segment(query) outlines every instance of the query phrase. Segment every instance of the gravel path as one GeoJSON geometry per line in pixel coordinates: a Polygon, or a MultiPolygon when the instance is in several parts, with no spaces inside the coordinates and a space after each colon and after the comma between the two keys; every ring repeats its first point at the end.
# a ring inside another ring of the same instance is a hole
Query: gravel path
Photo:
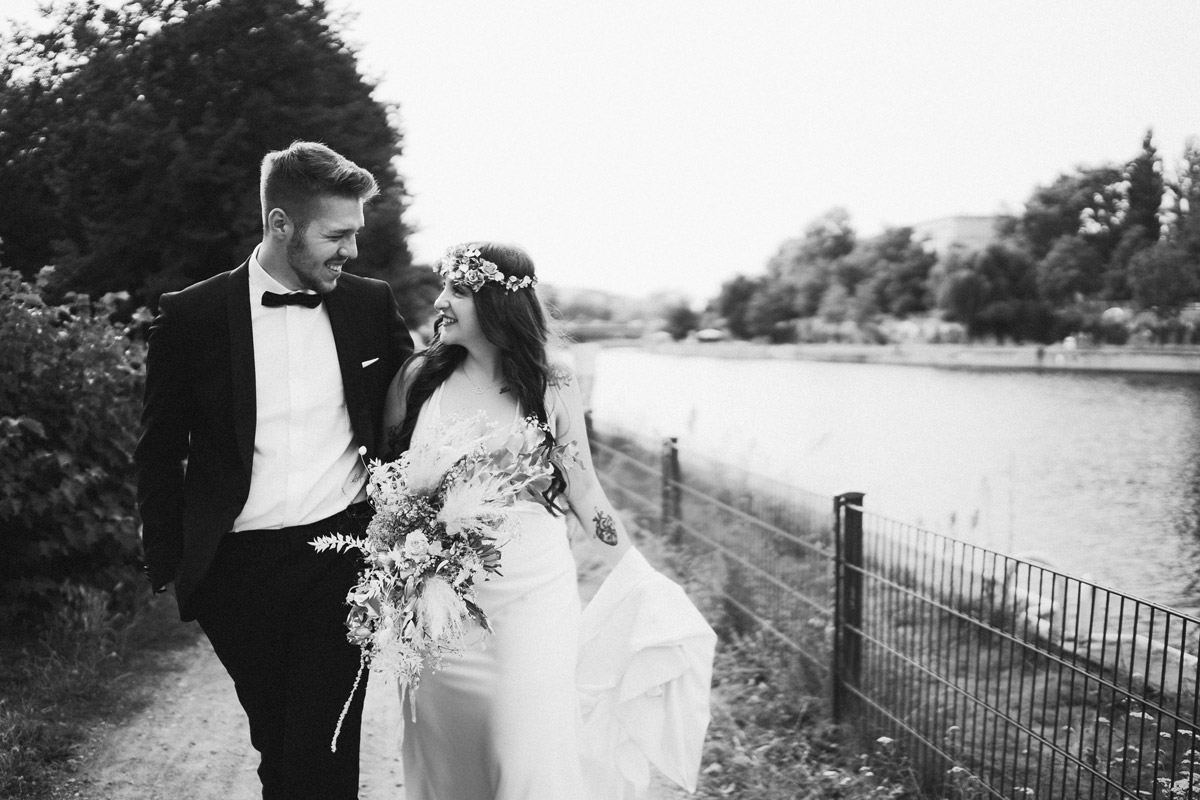
{"type": "MultiPolygon", "coordinates": [[[[204,637],[179,654],[181,671],[165,675],[161,702],[155,702],[120,727],[97,729],[89,756],[73,786],[64,788],[62,796],[98,800],[256,800],[262,796],[257,776],[258,755],[249,744],[247,720],[237,700],[232,683],[204,637]]],[[[395,692],[379,681],[369,685],[364,715],[360,800],[398,800],[403,797],[401,765],[398,751],[399,707],[395,692]]]]}

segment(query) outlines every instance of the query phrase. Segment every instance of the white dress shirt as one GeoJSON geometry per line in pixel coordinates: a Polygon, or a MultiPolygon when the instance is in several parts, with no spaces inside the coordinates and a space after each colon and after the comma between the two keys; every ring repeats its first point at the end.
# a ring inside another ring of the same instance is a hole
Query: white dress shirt
{"type": "Polygon", "coordinates": [[[256,249],[249,262],[249,286],[255,369],[256,425],[249,497],[233,526],[234,531],[273,529],[315,522],[339,512],[351,503],[365,498],[365,469],[358,452],[346,404],[344,388],[328,312],[324,303],[314,309],[293,305],[274,308],[263,307],[261,300],[264,290],[284,294],[290,291],[267,273],[258,261],[256,249]]]}

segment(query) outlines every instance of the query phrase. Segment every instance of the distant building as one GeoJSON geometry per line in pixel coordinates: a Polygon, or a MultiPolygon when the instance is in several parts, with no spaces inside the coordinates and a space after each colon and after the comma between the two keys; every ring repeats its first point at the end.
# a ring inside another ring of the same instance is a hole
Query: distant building
{"type": "Polygon", "coordinates": [[[997,215],[961,215],[940,218],[912,225],[914,241],[922,242],[927,249],[942,257],[953,251],[972,252],[982,250],[998,239],[997,225],[1004,217],[997,215]]]}

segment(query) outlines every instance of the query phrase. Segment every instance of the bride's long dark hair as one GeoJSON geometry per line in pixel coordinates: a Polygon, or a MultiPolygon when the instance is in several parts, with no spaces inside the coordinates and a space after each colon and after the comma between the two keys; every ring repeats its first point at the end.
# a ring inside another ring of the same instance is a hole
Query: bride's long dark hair
{"type": "MultiPolygon", "coordinates": [[[[546,355],[550,331],[547,315],[532,286],[511,292],[498,283],[487,281],[472,295],[481,330],[488,342],[497,348],[504,385],[515,396],[523,415],[533,415],[542,424],[549,422],[544,399],[554,371],[546,355]]],[[[426,349],[419,354],[421,360],[405,397],[405,417],[401,425],[398,440],[402,450],[409,446],[421,406],[464,360],[468,352],[462,346],[443,343],[439,326],[426,349]]],[[[478,249],[484,259],[495,264],[506,277],[522,278],[535,276],[533,261],[525,251],[517,246],[490,242],[471,242],[468,246],[478,249]]],[[[562,512],[555,501],[566,488],[566,480],[560,465],[555,464],[552,485],[543,495],[554,511],[562,512]]],[[[548,430],[545,435],[545,445],[552,448],[557,442],[548,430]]]]}

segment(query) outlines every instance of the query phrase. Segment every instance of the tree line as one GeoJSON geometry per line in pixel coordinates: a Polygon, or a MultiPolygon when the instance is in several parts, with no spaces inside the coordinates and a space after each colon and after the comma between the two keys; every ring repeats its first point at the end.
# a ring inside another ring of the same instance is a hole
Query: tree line
{"type": "Polygon", "coordinates": [[[1034,190],[1019,215],[999,217],[994,241],[980,251],[952,250],[939,258],[907,227],[890,228],[873,237],[859,238],[846,211],[834,208],[809,224],[800,236],[784,241],[759,276],[738,275],[725,283],[702,317],[674,314],[673,331],[706,324],[718,324],[736,338],[786,342],[838,339],[886,342],[888,325],[898,320],[935,318],[959,324],[970,339],[1051,342],[1076,333],[1111,342],[1126,341],[1134,318],[1159,341],[1198,341],[1200,330],[1184,309],[1200,299],[1200,144],[1191,139],[1170,178],[1148,130],[1137,155],[1126,163],[1077,168],[1034,190]]]}
{"type": "Polygon", "coordinates": [[[56,268],[45,289],[56,300],[73,291],[93,296],[128,292],[130,306],[156,306],[159,295],[240,265],[261,237],[257,174],[263,155],[299,139],[322,141],[369,170],[380,184],[381,194],[368,206],[359,257],[349,269],[390,282],[407,317],[424,315],[431,275],[414,267],[406,241],[405,186],[393,163],[403,148],[394,106],[379,101],[323,2],[300,0],[139,0],[113,8],[92,0],[78,0],[48,8],[45,31],[20,28],[0,35],[0,259],[30,280],[47,264],[56,268]]]}
{"type": "MultiPolygon", "coordinates": [[[[0,36],[0,262],[31,280],[46,264],[56,266],[44,289],[54,303],[77,291],[92,297],[126,292],[128,308],[156,305],[158,296],[240,264],[260,237],[257,178],[262,154],[301,138],[323,141],[373,172],[384,191],[367,209],[367,223],[353,271],[390,282],[407,319],[422,320],[436,291],[436,275],[414,267],[407,243],[405,184],[393,165],[403,146],[394,106],[379,101],[322,0],[138,0],[115,9],[92,0],[51,5],[43,33],[17,28],[0,36]]],[[[736,337],[780,342],[832,338],[886,339],[889,322],[934,318],[960,324],[969,337],[1050,342],[1073,332],[1119,341],[1131,328],[1114,307],[1148,320],[1161,340],[1197,337],[1184,309],[1200,296],[1200,145],[1190,142],[1169,178],[1149,131],[1139,152],[1126,163],[1077,168],[1034,190],[1020,214],[1000,219],[995,241],[983,250],[934,255],[907,226],[860,238],[845,210],[833,209],[781,244],[760,275],[738,275],[726,282],[701,317],[679,302],[664,312],[668,328],[679,336],[695,326],[717,324],[736,337]]]]}

